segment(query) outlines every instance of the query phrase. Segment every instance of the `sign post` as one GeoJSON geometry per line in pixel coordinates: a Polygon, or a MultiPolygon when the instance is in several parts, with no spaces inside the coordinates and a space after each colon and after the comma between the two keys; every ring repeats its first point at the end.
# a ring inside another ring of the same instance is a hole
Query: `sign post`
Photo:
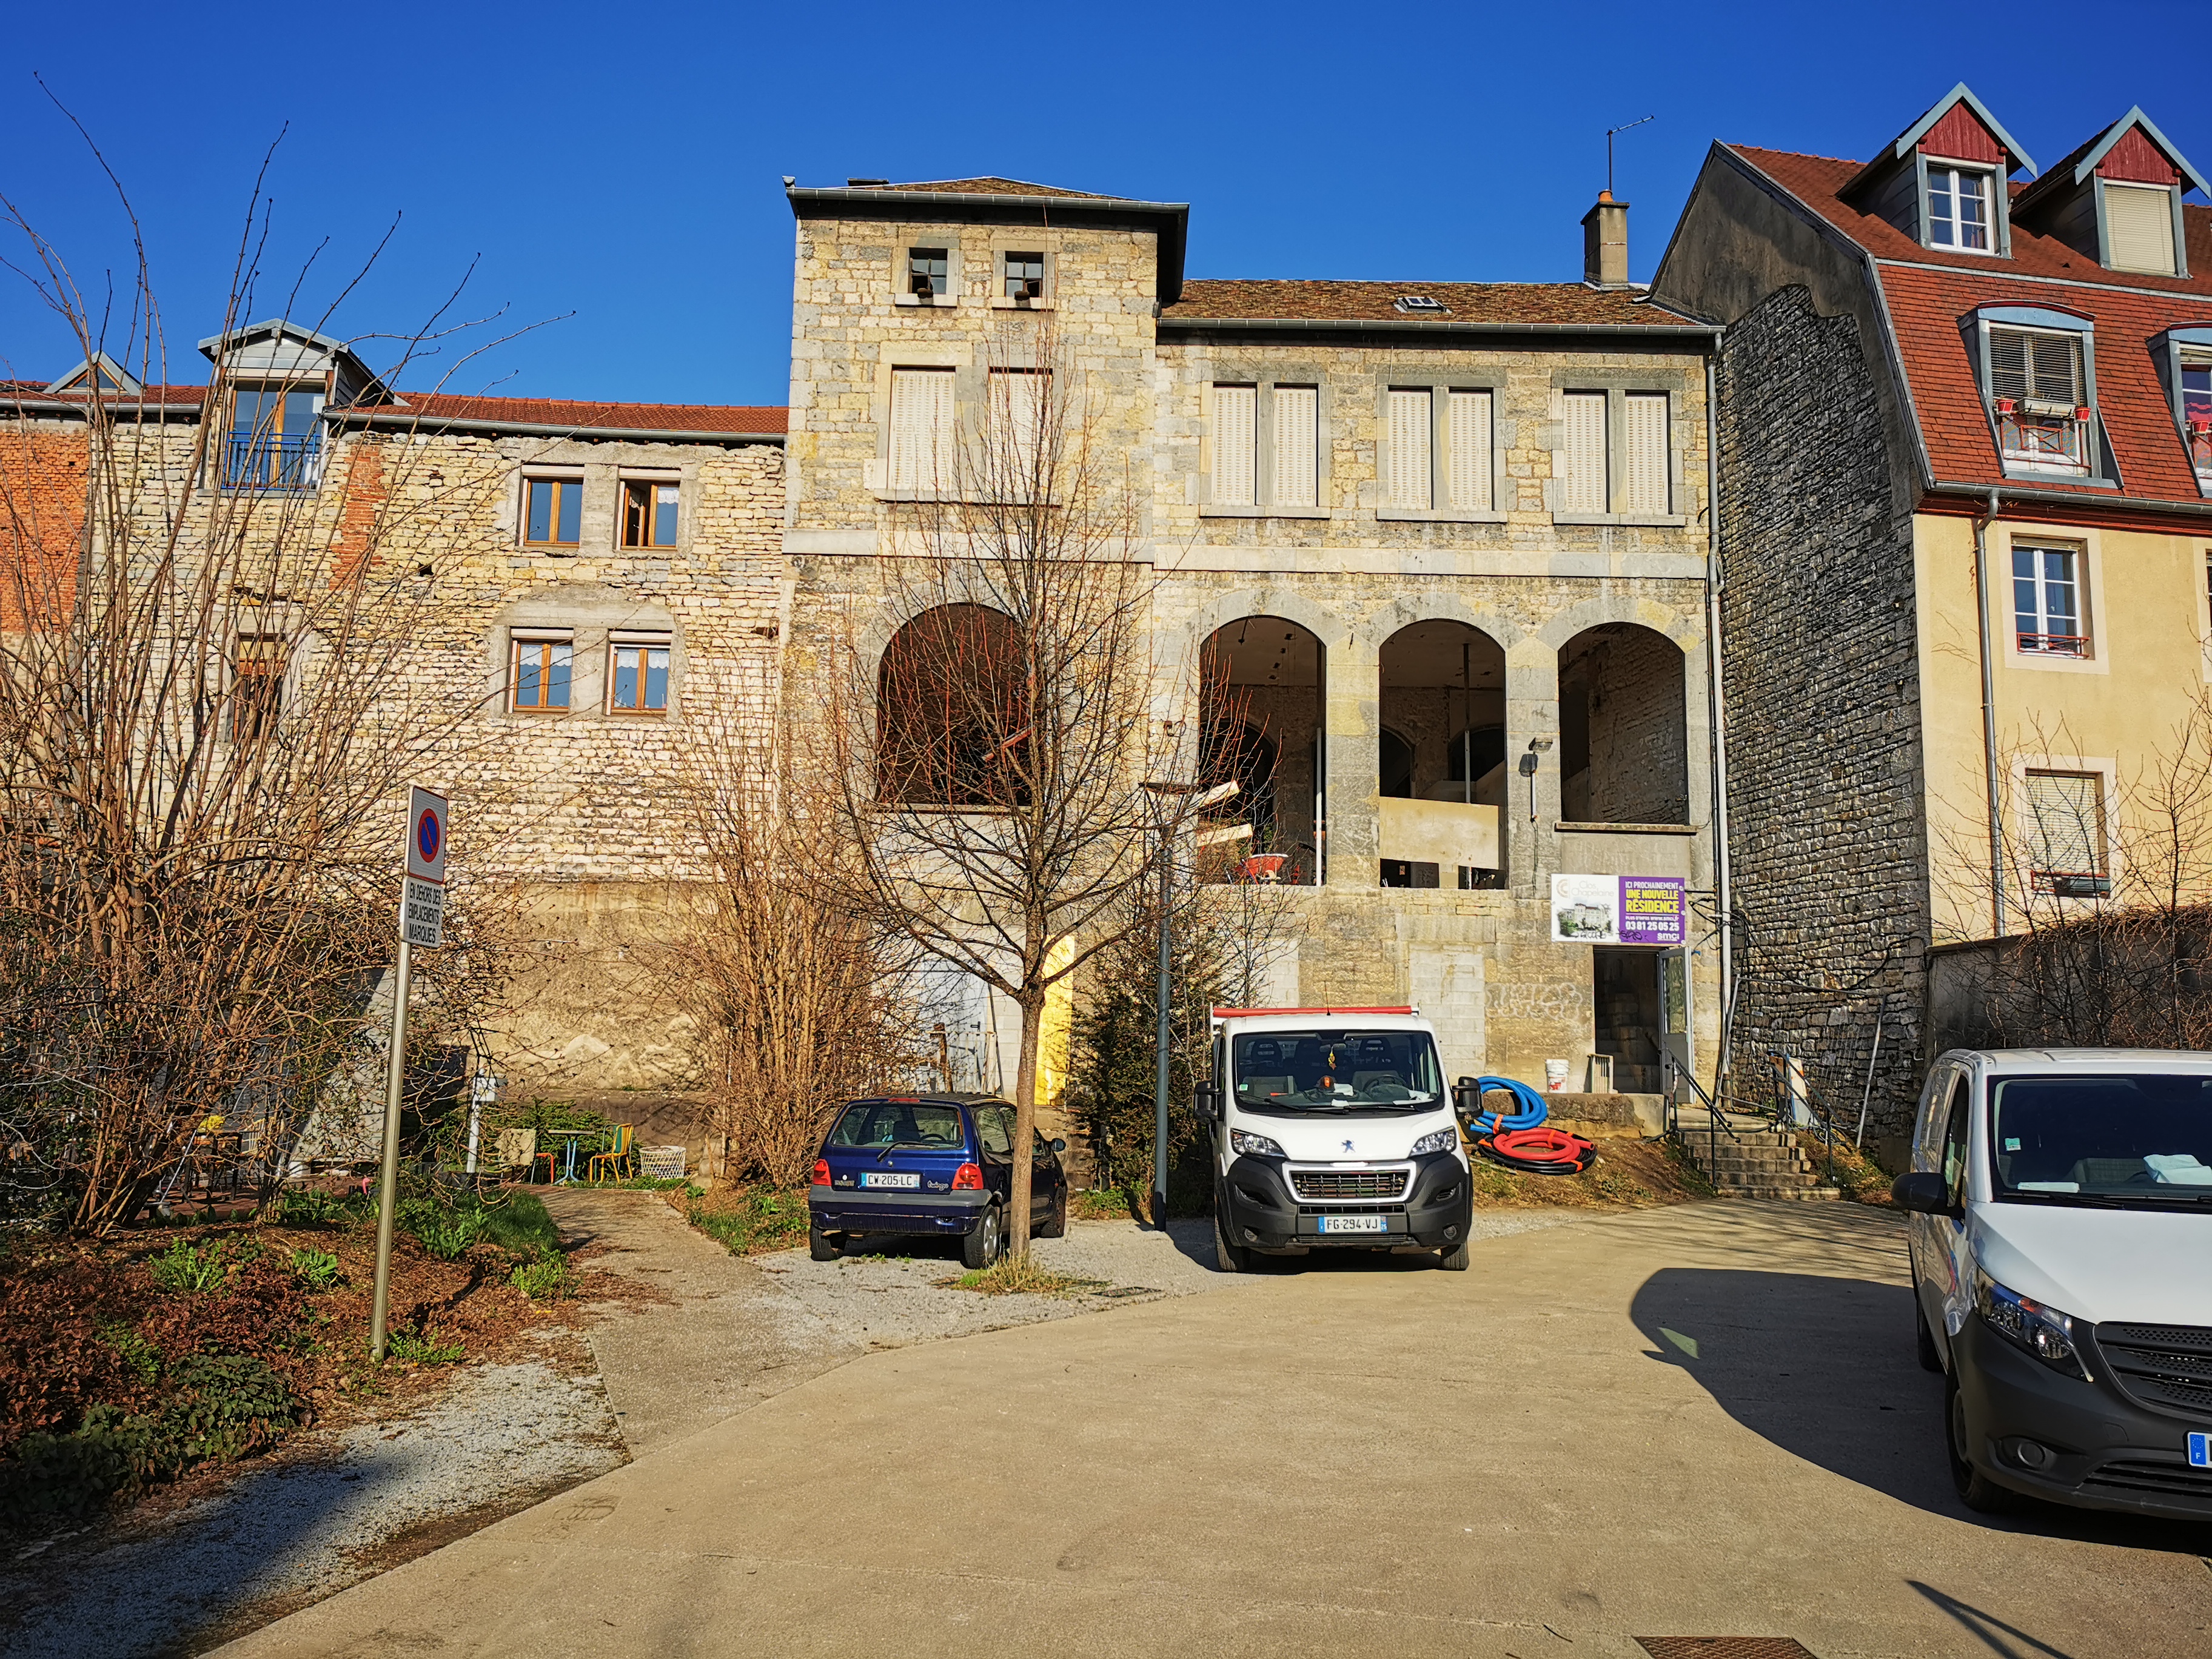
{"type": "Polygon", "coordinates": [[[370,1337],[371,1362],[381,1364],[386,1347],[391,1262],[395,1218],[407,1015],[413,947],[434,948],[441,945],[448,804],[446,798],[416,787],[410,790],[404,884],[388,1065],[370,1337]]]}

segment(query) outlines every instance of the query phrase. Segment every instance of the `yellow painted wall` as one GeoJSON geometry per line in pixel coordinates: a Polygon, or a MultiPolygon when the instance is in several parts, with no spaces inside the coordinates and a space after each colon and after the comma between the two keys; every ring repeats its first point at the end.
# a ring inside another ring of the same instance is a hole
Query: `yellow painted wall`
{"type": "MultiPolygon", "coordinates": [[[[1990,623],[1997,747],[2008,842],[2026,836],[2019,777],[2028,764],[2107,773],[2108,843],[2126,844],[2121,807],[2145,763],[2168,751],[2208,689],[2207,561],[2212,538],[2087,529],[2042,523],[2010,510],[1988,527],[1990,623]],[[2021,653],[2015,646],[2011,576],[2014,538],[2069,544],[2081,549],[2090,648],[2081,661],[2021,653]]],[[[1919,516],[1914,527],[1931,902],[1936,941],[1989,937],[1992,928],[1972,520],[1919,516]]],[[[2028,903],[2050,912],[2054,901],[2027,892],[2024,871],[2010,870],[2007,884],[2013,929],[2028,903]]],[[[2120,898],[2125,899],[2125,868],[2114,870],[2120,898]]]]}

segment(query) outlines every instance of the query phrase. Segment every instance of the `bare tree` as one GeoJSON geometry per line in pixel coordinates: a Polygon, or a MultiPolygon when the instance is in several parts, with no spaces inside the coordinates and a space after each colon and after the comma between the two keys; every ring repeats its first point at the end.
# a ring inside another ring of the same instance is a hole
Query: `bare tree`
{"type": "Polygon", "coordinates": [[[1144,790],[1195,769],[1197,745],[1177,719],[1150,631],[1155,577],[1140,558],[1137,486],[1129,459],[1046,314],[1012,319],[989,339],[987,403],[966,439],[913,462],[922,499],[896,510],[890,555],[881,562],[884,609],[903,624],[878,654],[855,629],[845,636],[826,690],[818,777],[828,790],[822,805],[857,853],[849,879],[831,869],[855,910],[1010,1000],[1020,1014],[1010,1248],[1018,1258],[1028,1250],[1040,1030],[1049,990],[1150,917],[1143,895],[1152,860],[1188,817],[1188,797],[1144,790]]]}
{"type": "MultiPolygon", "coordinates": [[[[93,368],[52,417],[21,415],[0,439],[0,1100],[10,1208],[44,1207],[82,1231],[102,1231],[135,1213],[206,1125],[251,1118],[271,1169],[325,1082],[349,1061],[370,984],[392,957],[404,785],[428,754],[451,751],[481,688],[404,672],[431,592],[415,560],[384,557],[408,510],[413,453],[403,441],[278,435],[270,409],[241,397],[233,349],[219,351],[205,392],[182,404],[168,378],[143,243],[121,314],[88,306],[57,252],[5,205],[31,252],[23,267],[93,368]]],[[[466,915],[455,915],[456,947],[426,957],[425,1025],[466,1021],[499,973],[494,950],[470,948],[466,915]]],[[[222,337],[253,304],[256,215],[250,212],[222,337]]],[[[472,486],[458,479],[411,495],[429,513],[472,486]]]]}

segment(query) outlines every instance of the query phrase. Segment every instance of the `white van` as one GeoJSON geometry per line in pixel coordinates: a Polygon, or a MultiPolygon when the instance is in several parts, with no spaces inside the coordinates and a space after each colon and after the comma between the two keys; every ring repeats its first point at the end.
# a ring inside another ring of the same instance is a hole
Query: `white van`
{"type": "Polygon", "coordinates": [[[1894,1182],[1894,1198],[1908,1212],[1920,1363],[1945,1374],[1949,1456],[1954,1482],[1968,1507],[1990,1512],[2013,1508],[2022,1493],[2080,1506],[2201,1519],[2212,1517],[2212,1054],[2113,1049],[1949,1051],[1933,1066],[1921,1099],[1910,1171],[1894,1182]]]}
{"type": "Polygon", "coordinates": [[[1412,1008],[1215,1009],[1212,1081],[1197,1091],[1200,1115],[1212,1118],[1215,1132],[1215,1229],[1218,1264],[1224,1272],[1247,1271],[1254,1253],[1293,1255],[1334,1248],[1435,1251],[1446,1269],[1466,1270],[1472,1199],[1468,1167],[1431,1024],[1412,1008]]]}

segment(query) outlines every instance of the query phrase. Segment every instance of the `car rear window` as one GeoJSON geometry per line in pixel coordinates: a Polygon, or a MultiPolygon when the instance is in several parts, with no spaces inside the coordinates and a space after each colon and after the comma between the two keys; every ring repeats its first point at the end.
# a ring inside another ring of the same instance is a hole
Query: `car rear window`
{"type": "Polygon", "coordinates": [[[859,1102],[847,1107],[829,1139],[830,1146],[879,1147],[902,1144],[924,1147],[958,1148],[965,1145],[965,1132],[959,1108],[950,1103],[895,1100],[859,1102]]]}

